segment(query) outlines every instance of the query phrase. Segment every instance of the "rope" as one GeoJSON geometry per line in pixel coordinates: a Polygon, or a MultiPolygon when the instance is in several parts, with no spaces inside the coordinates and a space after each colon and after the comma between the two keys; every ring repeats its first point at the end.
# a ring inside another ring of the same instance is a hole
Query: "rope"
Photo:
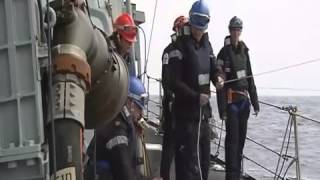
{"type": "Polygon", "coordinates": [[[200,159],[200,140],[201,130],[202,114],[202,108],[200,105],[199,112],[200,110],[199,115],[199,120],[197,134],[197,161],[199,170],[200,180],[203,180],[202,171],[200,159]]]}

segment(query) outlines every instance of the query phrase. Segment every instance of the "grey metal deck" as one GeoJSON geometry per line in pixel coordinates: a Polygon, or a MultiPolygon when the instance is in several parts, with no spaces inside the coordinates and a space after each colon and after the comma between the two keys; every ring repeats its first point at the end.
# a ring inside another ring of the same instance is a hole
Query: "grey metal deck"
{"type": "MultiPolygon", "coordinates": [[[[151,172],[153,176],[159,176],[160,172],[160,166],[161,156],[161,152],[159,151],[154,150],[150,151],[149,149],[148,154],[149,161],[151,165],[151,172]]],[[[162,137],[158,135],[156,135],[153,131],[149,130],[146,130],[145,134],[147,143],[158,144],[162,144],[162,137]]],[[[209,172],[209,180],[224,180],[225,178],[225,172],[223,171],[217,171],[211,168],[209,172]]],[[[175,180],[174,162],[171,168],[171,179],[174,180],[175,180]]]]}

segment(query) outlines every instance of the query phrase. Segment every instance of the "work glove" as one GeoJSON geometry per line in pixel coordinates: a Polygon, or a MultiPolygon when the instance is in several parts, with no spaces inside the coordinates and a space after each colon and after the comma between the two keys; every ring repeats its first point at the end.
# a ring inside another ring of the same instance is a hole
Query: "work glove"
{"type": "Polygon", "coordinates": [[[226,112],[222,113],[222,114],[220,118],[222,120],[227,120],[227,113],[226,112]]]}
{"type": "Polygon", "coordinates": [[[209,101],[209,95],[201,93],[200,96],[200,105],[202,106],[208,103],[209,101]]]}
{"type": "Polygon", "coordinates": [[[159,177],[155,177],[150,180],[163,180],[163,178],[159,177]]]}
{"type": "Polygon", "coordinates": [[[215,85],[216,89],[222,89],[224,86],[224,79],[220,76],[218,76],[217,79],[217,83],[215,85]]]}

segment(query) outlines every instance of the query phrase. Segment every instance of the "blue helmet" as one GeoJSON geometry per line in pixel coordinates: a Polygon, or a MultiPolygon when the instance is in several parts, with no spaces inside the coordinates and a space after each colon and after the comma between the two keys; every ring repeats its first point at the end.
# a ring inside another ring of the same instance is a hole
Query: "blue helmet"
{"type": "Polygon", "coordinates": [[[189,19],[191,26],[201,30],[205,30],[208,28],[208,24],[210,20],[210,12],[208,6],[205,2],[204,0],[199,0],[195,2],[194,2],[189,12],[189,19]]]}
{"type": "Polygon", "coordinates": [[[129,95],[128,95],[140,108],[144,108],[145,103],[147,96],[145,88],[141,80],[134,76],[130,76],[129,83],[129,95]]]}

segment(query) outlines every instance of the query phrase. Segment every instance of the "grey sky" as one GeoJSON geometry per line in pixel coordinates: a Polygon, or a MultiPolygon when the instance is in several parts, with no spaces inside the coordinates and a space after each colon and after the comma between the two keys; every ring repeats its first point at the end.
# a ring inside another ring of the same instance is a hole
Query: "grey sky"
{"type": "MultiPolygon", "coordinates": [[[[254,75],[263,72],[310,60],[320,58],[319,50],[320,34],[320,0],[272,0],[264,1],[242,0],[207,0],[211,11],[211,20],[208,31],[216,55],[223,45],[223,39],[228,33],[227,26],[230,18],[236,15],[244,21],[244,27],[241,39],[245,41],[250,50],[252,68],[254,75]]],[[[255,78],[256,84],[260,95],[320,95],[319,71],[320,66],[320,62],[314,63],[283,71],[261,76],[255,78]],[[270,87],[279,88],[315,89],[319,91],[266,90],[270,87]]],[[[170,41],[170,37],[172,25],[175,18],[180,15],[188,15],[188,12],[194,0],[158,0],[158,6],[151,47],[148,68],[148,73],[154,77],[160,77],[161,73],[161,59],[162,51],[170,41]]],[[[145,12],[146,16],[146,23],[142,26],[145,30],[147,35],[147,42],[149,39],[154,9],[155,0],[131,0],[137,4],[137,9],[145,12]]],[[[151,84],[153,94],[158,91],[154,84],[151,84]]]]}

